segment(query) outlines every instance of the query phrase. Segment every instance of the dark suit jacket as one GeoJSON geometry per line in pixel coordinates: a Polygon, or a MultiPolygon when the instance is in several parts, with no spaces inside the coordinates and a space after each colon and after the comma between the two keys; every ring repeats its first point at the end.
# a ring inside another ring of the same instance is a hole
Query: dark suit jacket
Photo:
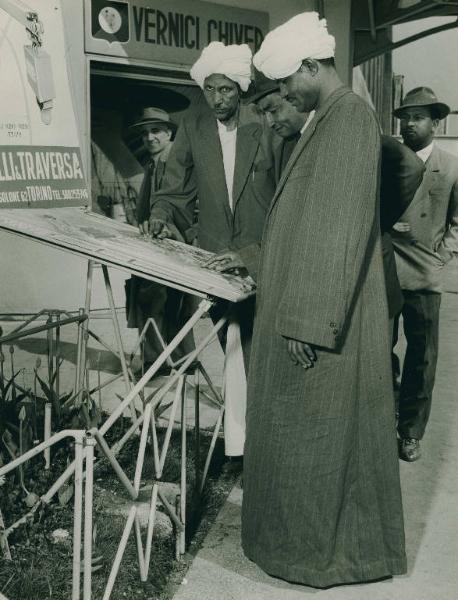
{"type": "MultiPolygon", "coordinates": [[[[275,169],[272,151],[272,134],[266,122],[253,105],[241,105],[237,133],[233,194],[233,210],[231,211],[226,184],[221,147],[215,118],[209,110],[198,114],[192,113],[183,118],[167,162],[166,170],[160,190],[152,195],[152,217],[165,219],[178,225],[177,220],[185,218],[191,228],[196,199],[199,198],[198,243],[200,247],[215,252],[228,248],[237,249],[260,242],[266,214],[275,189],[275,169]]],[[[185,237],[189,240],[193,230],[188,230],[185,237]]]]}
{"type": "Polygon", "coordinates": [[[396,268],[396,264],[390,230],[411,203],[417,190],[421,183],[425,169],[423,162],[416,155],[413,151],[389,136],[382,136],[382,149],[380,185],[380,220],[382,236],[382,249],[388,302],[389,316],[393,317],[400,312],[403,302],[403,298],[396,268]]]}

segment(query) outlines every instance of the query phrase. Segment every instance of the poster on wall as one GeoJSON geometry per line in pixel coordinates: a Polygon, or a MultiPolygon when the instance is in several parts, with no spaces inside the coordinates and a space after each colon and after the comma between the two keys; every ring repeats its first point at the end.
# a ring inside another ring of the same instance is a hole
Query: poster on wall
{"type": "Polygon", "coordinates": [[[269,13],[197,0],[170,0],[166,3],[162,0],[85,0],[85,40],[87,52],[111,56],[125,57],[151,61],[157,63],[189,66],[197,59],[203,48],[212,41],[221,41],[226,44],[248,44],[254,52],[258,50],[269,29],[269,13]]]}
{"type": "Polygon", "coordinates": [[[66,52],[60,0],[0,0],[0,125],[0,208],[39,208],[80,206],[89,205],[89,195],[84,175],[66,61],[66,52]]]}

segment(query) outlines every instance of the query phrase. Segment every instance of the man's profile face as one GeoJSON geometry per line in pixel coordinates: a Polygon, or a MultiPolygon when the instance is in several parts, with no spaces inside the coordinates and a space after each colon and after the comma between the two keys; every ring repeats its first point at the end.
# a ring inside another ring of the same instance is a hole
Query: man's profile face
{"type": "Polygon", "coordinates": [[[307,118],[307,114],[299,113],[288,101],[281,97],[280,93],[275,92],[267,95],[260,99],[257,104],[259,109],[265,114],[270,127],[279,135],[284,138],[290,137],[298,133],[303,126],[307,118]]]}
{"type": "Polygon", "coordinates": [[[407,107],[402,112],[400,118],[400,131],[405,144],[410,148],[414,150],[418,150],[431,143],[440,120],[432,118],[430,107],[407,107]]]}
{"type": "Polygon", "coordinates": [[[310,112],[316,108],[319,97],[319,84],[316,77],[314,77],[306,66],[302,66],[298,71],[287,77],[278,81],[280,88],[281,96],[287,100],[295,107],[298,112],[303,113],[310,112]]]}
{"type": "Polygon", "coordinates": [[[218,120],[222,122],[228,121],[235,116],[239,105],[240,93],[238,85],[233,81],[227,77],[221,74],[212,74],[205,79],[203,89],[204,95],[209,106],[218,120]]]}
{"type": "Polygon", "coordinates": [[[153,156],[163,151],[171,138],[172,132],[165,124],[163,125],[159,123],[155,123],[153,124],[143,126],[143,132],[142,136],[144,144],[149,153],[153,156]]]}

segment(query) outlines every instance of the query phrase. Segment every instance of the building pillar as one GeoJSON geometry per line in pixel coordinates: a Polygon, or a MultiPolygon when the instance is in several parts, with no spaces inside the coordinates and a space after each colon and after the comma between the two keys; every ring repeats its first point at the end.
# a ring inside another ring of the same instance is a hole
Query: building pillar
{"type": "Polygon", "coordinates": [[[344,84],[351,87],[352,80],[353,58],[353,42],[351,26],[351,0],[320,0],[319,5],[320,11],[327,21],[329,32],[335,36],[336,40],[336,68],[344,84]]]}

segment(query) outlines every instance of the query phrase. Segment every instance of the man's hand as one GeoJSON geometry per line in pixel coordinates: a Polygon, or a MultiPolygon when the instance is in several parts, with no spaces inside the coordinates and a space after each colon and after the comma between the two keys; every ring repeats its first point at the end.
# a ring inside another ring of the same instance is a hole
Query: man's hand
{"type": "Polygon", "coordinates": [[[403,233],[409,232],[411,229],[411,227],[409,223],[405,222],[398,222],[393,225],[393,229],[398,232],[403,233]]]}
{"type": "Polygon", "coordinates": [[[170,238],[171,239],[175,239],[175,236],[172,231],[164,220],[155,218],[151,218],[149,221],[149,231],[152,237],[160,239],[170,238]]]}
{"type": "Polygon", "coordinates": [[[220,272],[225,272],[232,271],[236,272],[240,270],[245,268],[245,266],[242,259],[238,253],[230,250],[226,250],[219,253],[212,257],[203,264],[203,267],[220,272]]]}
{"type": "Polygon", "coordinates": [[[288,344],[288,351],[289,355],[294,364],[299,365],[306,369],[313,368],[315,361],[316,363],[317,357],[315,352],[311,346],[304,342],[289,338],[287,338],[288,344]]]}

